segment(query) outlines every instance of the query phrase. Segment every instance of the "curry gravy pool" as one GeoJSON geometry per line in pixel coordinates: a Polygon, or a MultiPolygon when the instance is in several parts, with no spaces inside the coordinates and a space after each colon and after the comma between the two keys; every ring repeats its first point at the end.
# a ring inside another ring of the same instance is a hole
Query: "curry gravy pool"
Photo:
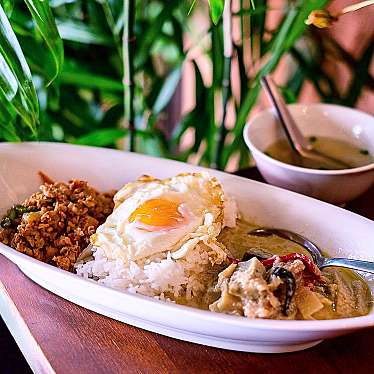
{"type": "Polygon", "coordinates": [[[225,228],[219,238],[238,259],[243,258],[245,254],[251,254],[260,258],[266,253],[270,253],[279,256],[278,266],[289,268],[293,273],[296,279],[296,289],[289,307],[289,313],[282,313],[277,302],[274,308],[271,292],[280,299],[284,298],[277,288],[276,283],[271,281],[271,273],[273,269],[264,269],[260,262],[252,259],[252,271],[247,267],[245,277],[240,279],[240,285],[228,276],[230,280],[226,283],[222,292],[229,296],[232,305],[219,308],[213,307],[213,310],[239,315],[246,315],[252,317],[286,319],[331,319],[362,316],[369,313],[372,303],[371,293],[367,283],[357,274],[347,269],[329,268],[322,270],[320,280],[310,283],[303,272],[295,271],[297,265],[295,260],[293,265],[282,263],[282,258],[291,253],[299,253],[310,257],[306,250],[297,244],[276,236],[262,237],[247,234],[257,226],[239,219],[235,228],[225,228]],[[259,295],[267,287],[269,291],[269,300],[261,301],[259,295]],[[257,281],[255,277],[260,278],[261,283],[251,294],[247,291],[252,287],[251,283],[257,281]],[[256,315],[256,309],[259,303],[264,305],[268,302],[268,310],[264,307],[259,311],[260,315],[256,315]],[[246,282],[247,289],[240,288],[246,282]],[[235,302],[237,307],[232,307],[235,302]]]}

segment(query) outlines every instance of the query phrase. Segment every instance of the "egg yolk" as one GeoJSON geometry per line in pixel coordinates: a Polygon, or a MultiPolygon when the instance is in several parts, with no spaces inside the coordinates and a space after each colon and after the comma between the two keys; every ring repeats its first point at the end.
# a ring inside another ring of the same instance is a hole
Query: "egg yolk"
{"type": "Polygon", "coordinates": [[[129,222],[136,221],[146,225],[158,227],[167,227],[169,228],[178,226],[182,221],[183,223],[184,218],[179,209],[180,205],[178,202],[173,201],[165,199],[151,199],[146,201],[134,210],[129,217],[129,222]]]}

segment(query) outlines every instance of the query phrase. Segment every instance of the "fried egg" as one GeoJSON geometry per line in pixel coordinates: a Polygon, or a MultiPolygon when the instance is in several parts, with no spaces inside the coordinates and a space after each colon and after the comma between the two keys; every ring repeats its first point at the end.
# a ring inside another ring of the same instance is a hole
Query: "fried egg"
{"type": "Polygon", "coordinates": [[[160,180],[149,176],[143,176],[136,181],[125,185],[114,197],[115,207],[112,213],[91,238],[91,242],[94,247],[103,249],[108,259],[121,260],[126,263],[143,259],[163,252],[170,253],[172,258],[176,260],[184,257],[192,249],[198,245],[205,245],[208,251],[212,251],[223,261],[226,256],[225,247],[216,240],[224,225],[235,225],[236,215],[236,207],[231,200],[226,197],[218,180],[206,173],[179,174],[169,179],[160,180]]]}

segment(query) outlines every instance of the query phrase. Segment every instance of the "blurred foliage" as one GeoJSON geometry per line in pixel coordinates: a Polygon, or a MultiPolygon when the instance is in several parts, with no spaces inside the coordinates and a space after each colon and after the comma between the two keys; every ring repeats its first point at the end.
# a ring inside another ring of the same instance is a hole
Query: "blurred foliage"
{"type": "MultiPolygon", "coordinates": [[[[247,166],[249,154],[242,140],[242,129],[257,100],[260,90],[259,80],[261,76],[273,72],[284,57],[290,60],[289,78],[282,91],[289,102],[296,102],[305,81],[311,82],[321,97],[322,101],[352,105],[357,101],[364,86],[372,83],[369,68],[373,52],[373,44],[369,45],[359,61],[346,57],[350,67],[358,71],[346,94],[339,91],[333,80],[320,66],[326,52],[344,57],[345,51],[329,42],[309,30],[305,32],[305,19],[312,10],[324,8],[328,0],[307,0],[285,1],[277,28],[272,30],[267,28],[266,20],[270,12],[267,0],[240,1],[240,10],[234,12],[232,18],[240,24],[241,39],[234,43],[233,60],[238,67],[235,79],[239,82],[240,94],[235,96],[230,87],[228,101],[235,113],[235,123],[224,131],[225,146],[218,158],[218,164],[214,164],[220,122],[217,101],[221,93],[224,74],[222,9],[224,0],[209,0],[211,21],[205,1],[144,0],[136,1],[134,30],[136,38],[134,61],[134,104],[137,151],[186,161],[195,156],[195,162],[224,168],[232,157],[237,156],[239,166],[247,166]],[[178,121],[171,131],[164,131],[168,105],[179,88],[182,74],[187,63],[193,66],[195,91],[195,106],[178,121]],[[202,57],[212,66],[212,82],[205,78],[198,59],[202,57]],[[211,26],[196,31],[197,23],[190,22],[196,14],[205,16],[211,26]],[[179,147],[182,137],[189,132],[193,142],[183,148],[179,147]],[[194,43],[186,43],[186,36],[194,43]]],[[[10,141],[34,139],[123,148],[128,134],[124,119],[124,103],[122,38],[124,25],[123,0],[50,0],[49,4],[42,0],[1,0],[0,19],[0,138],[10,141]]]]}

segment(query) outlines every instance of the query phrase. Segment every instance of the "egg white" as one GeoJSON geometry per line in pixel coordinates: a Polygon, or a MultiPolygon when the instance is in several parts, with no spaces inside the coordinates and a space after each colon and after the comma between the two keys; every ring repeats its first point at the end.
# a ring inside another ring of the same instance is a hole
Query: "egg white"
{"type": "Polygon", "coordinates": [[[221,186],[216,179],[205,173],[195,173],[193,174],[182,174],[166,180],[160,180],[145,176],[135,182],[125,185],[114,197],[115,207],[113,212],[91,238],[93,246],[103,249],[108,259],[120,259],[125,263],[142,259],[161,252],[170,252],[173,259],[183,258],[187,253],[197,245],[203,244],[223,261],[226,255],[224,246],[215,240],[225,225],[235,225],[236,215],[236,206],[224,194],[221,186]],[[152,231],[142,229],[137,221],[130,222],[129,217],[140,205],[149,200],[159,198],[178,202],[182,204],[184,220],[182,224],[171,228],[152,228],[152,231]]]}

